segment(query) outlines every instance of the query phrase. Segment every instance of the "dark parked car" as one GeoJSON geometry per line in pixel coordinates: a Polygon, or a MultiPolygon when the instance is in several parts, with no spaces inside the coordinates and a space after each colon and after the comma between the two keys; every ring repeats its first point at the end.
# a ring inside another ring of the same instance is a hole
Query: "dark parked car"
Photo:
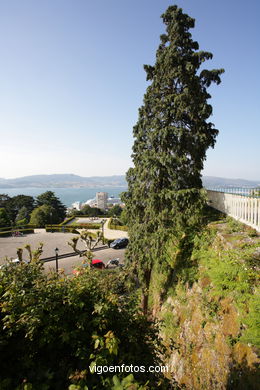
{"type": "Polygon", "coordinates": [[[125,248],[128,244],[129,240],[126,238],[119,238],[121,239],[117,239],[110,244],[110,248],[117,249],[121,248],[125,248]]]}

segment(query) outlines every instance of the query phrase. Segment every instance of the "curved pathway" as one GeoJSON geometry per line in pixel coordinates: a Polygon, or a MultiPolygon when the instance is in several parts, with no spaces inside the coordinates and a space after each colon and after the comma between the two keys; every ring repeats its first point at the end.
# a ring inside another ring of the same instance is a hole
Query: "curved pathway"
{"type": "Polygon", "coordinates": [[[110,229],[108,228],[108,224],[110,219],[107,219],[104,225],[104,234],[105,238],[109,239],[126,238],[124,237],[128,238],[128,232],[126,231],[110,229]]]}
{"type": "MultiPolygon", "coordinates": [[[[105,238],[110,240],[113,239],[124,238],[128,238],[128,232],[126,231],[110,229],[108,227],[109,222],[110,218],[103,218],[105,219],[104,230],[104,236],[105,238]]],[[[88,229],[88,231],[95,233],[97,233],[97,230],[92,229],[88,229]]],[[[100,223],[100,222],[101,221],[97,222],[100,223]]]]}

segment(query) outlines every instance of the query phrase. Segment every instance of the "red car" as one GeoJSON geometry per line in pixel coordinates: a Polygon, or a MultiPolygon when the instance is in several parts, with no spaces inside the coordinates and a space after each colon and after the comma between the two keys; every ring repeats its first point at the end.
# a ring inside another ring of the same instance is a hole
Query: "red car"
{"type": "MultiPolygon", "coordinates": [[[[91,267],[99,269],[104,269],[105,267],[105,265],[102,260],[97,259],[93,259],[91,263],[91,267]]],[[[81,268],[76,268],[73,270],[73,274],[75,274],[77,276],[81,274],[82,272],[82,268],[89,267],[89,264],[87,263],[84,264],[79,267],[81,268]]]]}
{"type": "Polygon", "coordinates": [[[105,267],[105,265],[102,260],[97,259],[93,259],[91,265],[92,267],[100,269],[104,269],[105,267]]]}

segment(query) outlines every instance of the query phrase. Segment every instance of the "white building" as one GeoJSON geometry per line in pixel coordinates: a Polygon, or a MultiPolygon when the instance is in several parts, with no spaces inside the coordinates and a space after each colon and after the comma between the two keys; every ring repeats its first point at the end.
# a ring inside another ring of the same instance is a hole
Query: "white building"
{"type": "Polygon", "coordinates": [[[91,207],[97,207],[96,198],[92,199],[90,199],[85,202],[84,205],[89,205],[91,207]]]}
{"type": "Polygon", "coordinates": [[[77,201],[73,203],[72,206],[73,209],[80,210],[82,209],[82,202],[78,201],[77,201]]]}
{"type": "Polygon", "coordinates": [[[96,199],[97,207],[101,209],[105,209],[107,208],[108,194],[107,192],[97,192],[96,195],[96,199]]]}

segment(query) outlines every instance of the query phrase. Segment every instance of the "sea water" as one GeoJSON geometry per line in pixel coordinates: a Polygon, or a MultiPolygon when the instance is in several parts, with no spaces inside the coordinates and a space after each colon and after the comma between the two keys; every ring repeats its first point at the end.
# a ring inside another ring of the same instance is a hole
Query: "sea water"
{"type": "Polygon", "coordinates": [[[0,194],[6,194],[12,197],[19,195],[28,195],[34,197],[34,198],[43,193],[47,191],[51,191],[55,193],[55,194],[66,207],[70,207],[75,201],[85,202],[90,199],[95,198],[97,192],[107,192],[109,197],[114,196],[112,197],[118,198],[122,192],[126,191],[128,189],[125,187],[117,187],[101,186],[99,187],[92,187],[70,188],[0,188],[0,194]]]}

